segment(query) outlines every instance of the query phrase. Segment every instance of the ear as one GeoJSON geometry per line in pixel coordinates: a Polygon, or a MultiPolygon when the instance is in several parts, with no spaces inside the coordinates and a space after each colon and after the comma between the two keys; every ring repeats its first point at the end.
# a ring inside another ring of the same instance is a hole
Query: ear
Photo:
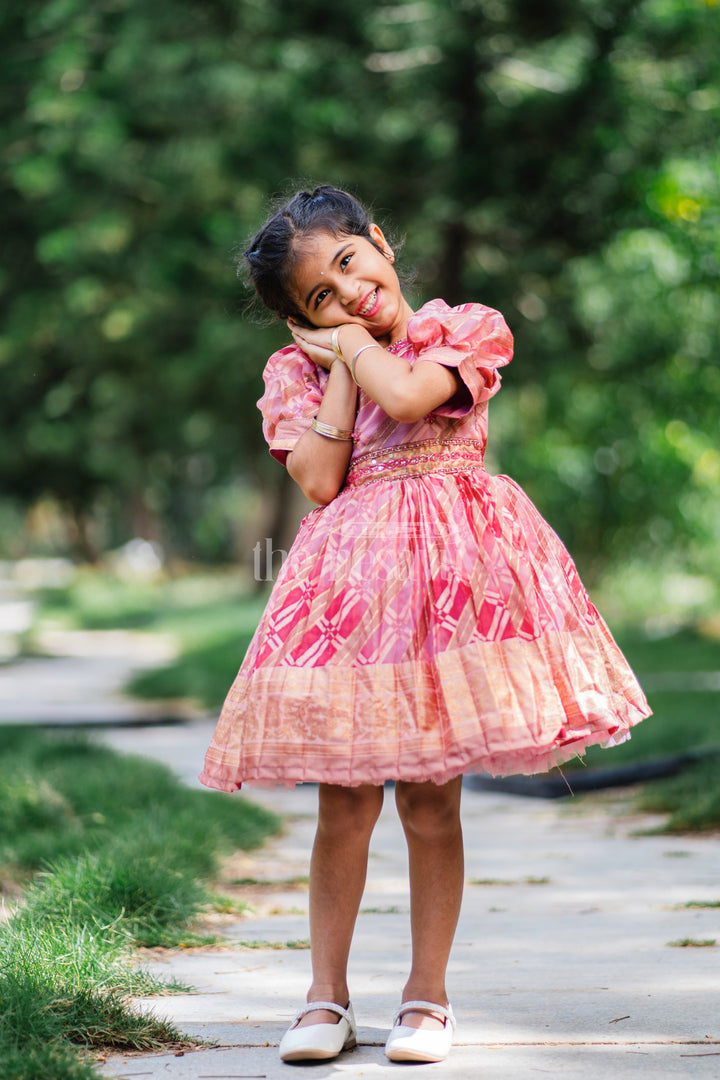
{"type": "Polygon", "coordinates": [[[390,262],[394,262],[394,253],[379,226],[372,222],[369,227],[369,234],[374,243],[380,248],[385,256],[390,262]]]}

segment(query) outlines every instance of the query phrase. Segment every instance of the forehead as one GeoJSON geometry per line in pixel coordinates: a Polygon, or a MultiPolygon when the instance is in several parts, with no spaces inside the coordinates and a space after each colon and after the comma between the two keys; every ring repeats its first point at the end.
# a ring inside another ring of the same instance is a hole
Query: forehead
{"type": "Polygon", "coordinates": [[[293,241],[293,254],[296,273],[301,270],[313,268],[323,268],[321,264],[330,262],[341,245],[351,239],[343,235],[335,235],[328,231],[322,230],[299,236],[293,241]]]}
{"type": "Polygon", "coordinates": [[[329,271],[332,262],[338,251],[352,242],[363,240],[359,236],[341,234],[337,236],[324,230],[297,237],[293,243],[293,265],[290,275],[290,282],[297,299],[304,303],[305,298],[309,290],[321,282],[323,274],[329,271]]]}

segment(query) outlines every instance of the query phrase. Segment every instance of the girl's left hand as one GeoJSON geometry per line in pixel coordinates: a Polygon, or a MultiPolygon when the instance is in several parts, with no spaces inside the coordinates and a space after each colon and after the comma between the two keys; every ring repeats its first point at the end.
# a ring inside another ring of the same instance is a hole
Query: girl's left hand
{"type": "Polygon", "coordinates": [[[337,357],[332,348],[331,339],[334,327],[310,329],[295,323],[292,319],[288,319],[287,324],[295,342],[306,354],[311,360],[327,370],[331,368],[337,357]]]}

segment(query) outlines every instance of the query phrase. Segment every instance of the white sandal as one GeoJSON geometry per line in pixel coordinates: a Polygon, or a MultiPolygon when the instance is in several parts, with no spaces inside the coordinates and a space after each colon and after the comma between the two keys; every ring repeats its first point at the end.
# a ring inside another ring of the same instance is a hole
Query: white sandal
{"type": "Polygon", "coordinates": [[[298,1011],[291,1026],[286,1032],[280,1043],[279,1050],[281,1059],[286,1062],[305,1060],[326,1060],[338,1056],[341,1051],[355,1047],[357,1033],[355,1020],[351,1003],[346,1009],[335,1003],[319,1001],[309,1003],[298,1011]],[[306,1014],[320,1010],[327,1010],[338,1014],[340,1018],[337,1024],[327,1023],[310,1024],[301,1028],[296,1025],[306,1014]]]}
{"type": "Polygon", "coordinates": [[[444,1007],[428,1001],[415,1000],[403,1003],[393,1018],[393,1026],[386,1043],[385,1052],[390,1061],[438,1062],[444,1060],[451,1048],[456,1024],[451,1006],[444,1007]],[[413,1011],[426,1012],[443,1020],[444,1025],[442,1029],[416,1028],[399,1023],[404,1014],[413,1011]]]}

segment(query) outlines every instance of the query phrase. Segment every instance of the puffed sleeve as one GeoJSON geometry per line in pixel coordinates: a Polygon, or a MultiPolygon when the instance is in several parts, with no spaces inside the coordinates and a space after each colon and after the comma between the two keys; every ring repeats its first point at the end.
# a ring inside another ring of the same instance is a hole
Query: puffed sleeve
{"type": "Polygon", "coordinates": [[[489,399],[500,389],[501,379],[499,368],[509,363],[512,357],[513,341],[512,335],[501,313],[478,303],[468,303],[451,308],[444,300],[438,299],[426,303],[408,322],[407,336],[416,353],[417,361],[432,361],[457,370],[463,384],[460,390],[447,402],[432,411],[436,414],[456,418],[464,416],[476,405],[489,399]]]}
{"type": "Polygon", "coordinates": [[[263,373],[265,392],[257,404],[263,415],[263,434],[269,446],[271,455],[283,464],[301,436],[310,426],[319,409],[328,375],[327,371],[314,364],[297,346],[293,345],[279,350],[270,357],[263,373]]]}

